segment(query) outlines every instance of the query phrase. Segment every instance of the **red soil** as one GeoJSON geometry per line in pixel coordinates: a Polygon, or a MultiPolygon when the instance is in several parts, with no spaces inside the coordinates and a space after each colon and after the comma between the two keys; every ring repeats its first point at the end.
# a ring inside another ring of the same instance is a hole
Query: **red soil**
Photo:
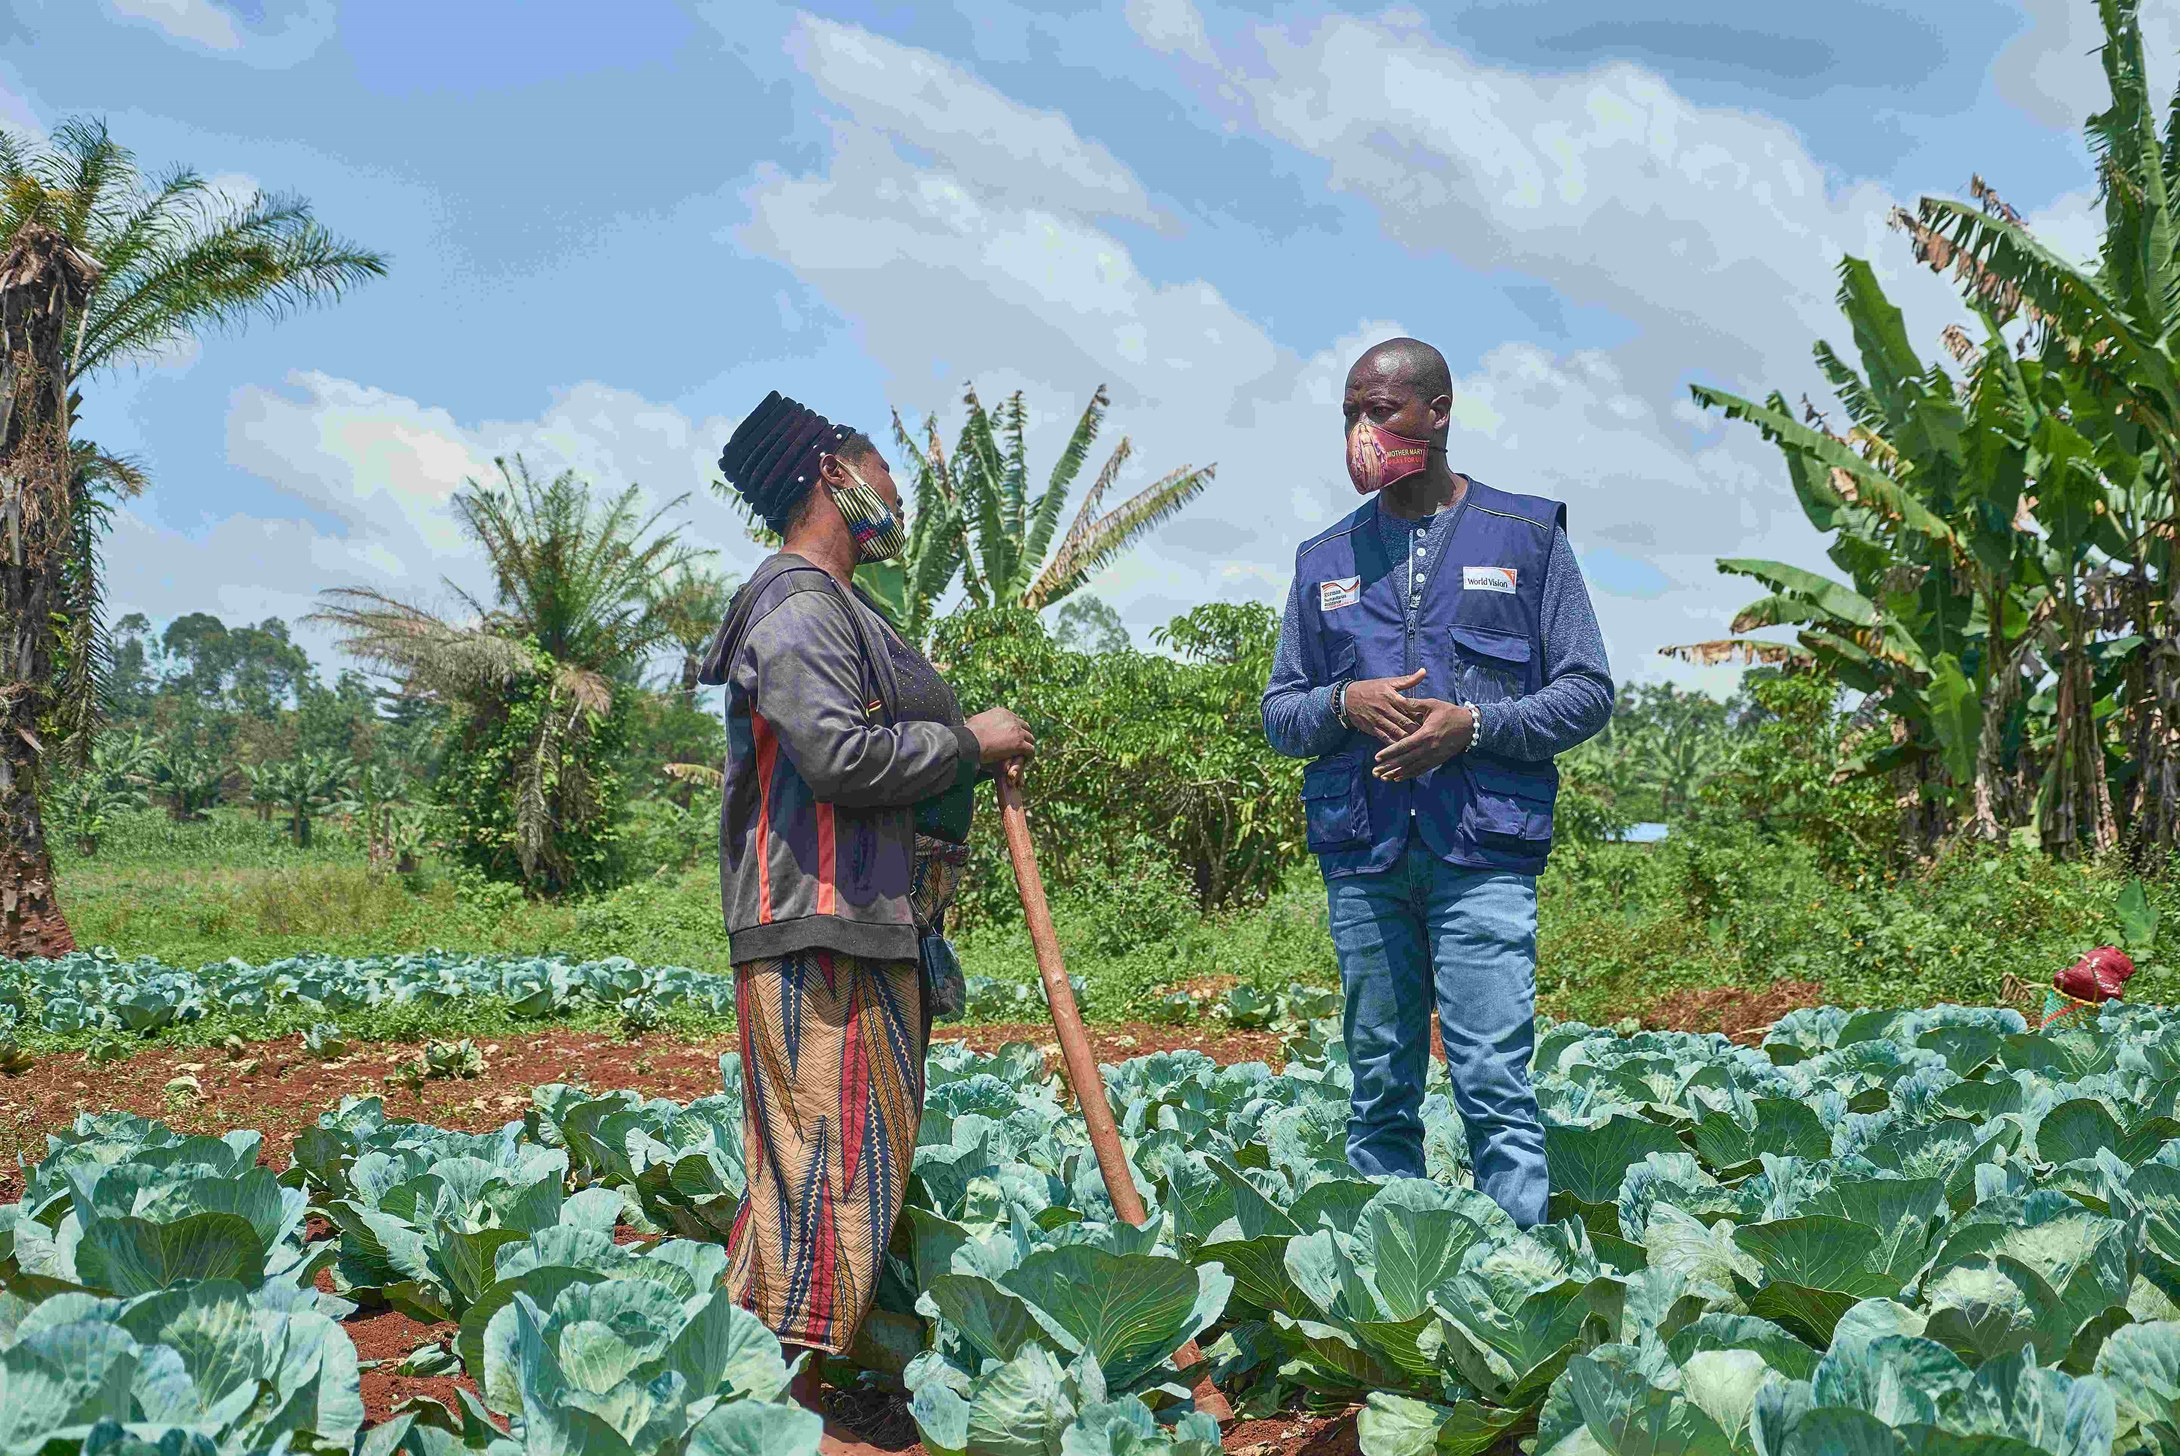
{"type": "Polygon", "coordinates": [[[452,1407],[457,1400],[457,1390],[478,1390],[467,1376],[419,1377],[395,1374],[396,1364],[416,1348],[453,1337],[456,1325],[425,1325],[393,1310],[377,1312],[361,1312],[343,1323],[366,1366],[361,1373],[361,1390],[368,1423],[383,1421],[400,1403],[412,1397],[426,1397],[452,1407]]]}
{"type": "Polygon", "coordinates": [[[1783,980],[1759,990],[1730,986],[1675,992],[1641,1018],[1647,1029],[1718,1033],[1747,1046],[1759,1042],[1774,1022],[1791,1010],[1824,1004],[1823,988],[1816,982],[1783,980]]]}

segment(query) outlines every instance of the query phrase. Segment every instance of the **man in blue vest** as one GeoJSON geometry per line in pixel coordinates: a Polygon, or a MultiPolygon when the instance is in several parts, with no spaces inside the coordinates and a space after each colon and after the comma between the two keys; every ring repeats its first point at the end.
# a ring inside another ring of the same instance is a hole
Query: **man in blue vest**
{"type": "Polygon", "coordinates": [[[1606,654],[1558,502],[1496,489],[1451,470],[1445,451],[1452,407],[1450,371],[1438,349],[1405,337],[1374,346],[1348,372],[1344,399],[1349,477],[1367,500],[1349,517],[1300,546],[1275,664],[1261,705],[1267,734],[1277,752],[1312,759],[1302,778],[1308,840],[1327,882],[1331,930],[1345,991],[1344,1032],[1353,1078],[1347,1156],[1360,1173],[1424,1176],[1422,1101],[1434,1004],[1477,1184],[1524,1228],[1544,1220],[1548,1195],[1545,1140],[1528,1072],[1534,1041],[1536,878],[1549,852],[1557,772],[1551,759],[1602,729],[1614,704],[1606,654]]]}

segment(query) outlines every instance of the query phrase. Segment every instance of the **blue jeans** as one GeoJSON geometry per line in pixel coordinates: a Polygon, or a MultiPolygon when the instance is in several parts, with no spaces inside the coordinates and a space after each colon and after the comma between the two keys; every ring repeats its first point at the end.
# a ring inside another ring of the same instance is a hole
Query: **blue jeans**
{"type": "Polygon", "coordinates": [[[1463,1118],[1476,1185],[1526,1228],[1544,1220],[1548,1196],[1545,1139],[1528,1071],[1534,1045],[1534,992],[1537,903],[1534,877],[1451,865],[1429,852],[1412,833],[1404,853],[1388,870],[1328,880],[1331,931],[1345,992],[1344,1034],[1354,1082],[1347,1146],[1351,1166],[1365,1175],[1424,1176],[1422,1102],[1428,1058],[1431,1011],[1435,1000],[1457,1108],[1463,1118]]]}

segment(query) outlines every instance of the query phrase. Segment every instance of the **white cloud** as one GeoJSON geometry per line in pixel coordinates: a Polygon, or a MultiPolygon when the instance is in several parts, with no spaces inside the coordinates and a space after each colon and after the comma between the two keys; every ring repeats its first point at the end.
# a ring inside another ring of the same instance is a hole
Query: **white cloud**
{"type": "MultiPolygon", "coordinates": [[[[2081,0],[2023,0],[2026,23],[1993,62],[1992,81],[1999,95],[2053,130],[2077,132],[2086,118],[2110,102],[2099,53],[2104,37],[2097,6],[2081,0]]],[[[2145,0],[2139,10],[2153,99],[2171,96],[2175,78],[2174,56],[2180,51],[2180,0],[2145,0]]]]}
{"type": "Polygon", "coordinates": [[[854,125],[894,136],[909,145],[938,155],[955,177],[968,185],[1044,205],[1153,223],[1158,217],[1140,183],[1104,146],[1079,136],[1066,116],[1016,103],[948,60],[853,26],[803,15],[789,39],[790,52],[820,91],[846,110],[854,125]]]}
{"type": "Polygon", "coordinates": [[[108,8],[125,20],[150,25],[174,40],[256,66],[274,68],[295,64],[315,51],[334,32],[335,16],[332,0],[272,0],[265,6],[266,18],[254,24],[239,19],[231,9],[215,0],[107,0],[108,8]]]}
{"type": "Polygon", "coordinates": [[[1930,314],[1933,337],[1946,289],[1912,264],[1884,221],[1892,199],[1874,183],[1835,183],[1788,126],[1759,114],[1691,103],[1655,74],[1624,62],[1570,74],[1537,75],[1484,64],[1435,40],[1413,20],[1333,17],[1305,27],[1262,26],[1198,87],[1205,108],[1254,126],[1320,162],[1329,186],[1367,200],[1388,237],[1417,254],[1446,255],[1476,270],[1538,277],[1571,302],[1603,306],[1637,327],[1639,355],[1674,379],[1690,370],[1753,385],[1809,375],[1808,341],[1839,326],[1831,295],[1841,253],[1867,257],[1898,282],[1904,306],[1930,314]]]}
{"type": "MultiPolygon", "coordinates": [[[[197,530],[162,525],[140,508],[120,513],[108,555],[114,611],[142,610],[156,620],[199,609],[238,619],[277,615],[295,622],[313,609],[325,588],[366,585],[425,603],[445,605],[444,577],[474,591],[484,588],[481,558],[455,524],[449,501],[466,479],[495,480],[494,458],[521,453],[535,472],[573,468],[606,492],[639,483],[652,505],[695,492],[675,516],[700,543],[721,548],[722,567],[745,570],[757,557],[736,516],[704,490],[717,449],[735,422],[716,418],[695,420],[629,392],[590,382],[557,392],[535,419],[464,423],[448,411],[376,387],[304,371],[277,388],[245,387],[233,397],[227,423],[227,463],[271,486],[277,502],[197,530]]],[[[322,633],[305,634],[315,647],[325,646],[322,633]]]]}
{"type": "Polygon", "coordinates": [[[1147,43],[1161,52],[1179,55],[1203,64],[1215,64],[1216,60],[1200,13],[1189,0],[1127,0],[1124,14],[1131,29],[1147,43]]]}
{"type": "MultiPolygon", "coordinates": [[[[1691,411],[1680,384],[1687,371],[1793,387],[1815,331],[1844,333],[1829,304],[1839,251],[1903,253],[1871,188],[1835,185],[1786,129],[1761,117],[1696,107],[1632,66],[1545,79],[1486,69],[1396,23],[1333,20],[1297,38],[1261,31],[1253,65],[1209,74],[1205,124],[1254,126],[1321,160],[1336,184],[1372,201],[1399,244],[1542,277],[1570,297],[1609,305],[1640,330],[1629,345],[1558,353],[1520,342],[1484,348],[1458,382],[1457,464],[1496,486],[1566,499],[1621,675],[1657,675],[1656,645],[1716,635],[1749,593],[1714,574],[1716,555],[1768,555],[1822,565],[1774,457],[1753,434],[1691,411]]],[[[1401,303],[1357,285],[1355,323],[1336,338],[1277,339],[1208,277],[1177,269],[1154,278],[1106,221],[1153,217],[1144,185],[1066,119],[1007,98],[950,61],[844,26],[806,19],[795,34],[811,83],[842,110],[828,159],[808,172],[762,169],[745,191],[735,243],[784,267],[847,324],[903,413],[957,421],[960,380],[972,375],[988,400],[1021,387],[1034,408],[1033,455],[1047,462],[1095,384],[1113,387],[1106,448],[1125,431],[1138,447],[1124,490],[1186,462],[1220,465],[1208,495],[1095,585],[1138,632],[1211,595],[1274,600],[1285,590],[1294,544],[1355,505],[1340,460],[1339,380],[1362,347],[1405,329],[1401,303]]],[[[426,593],[442,572],[476,569],[445,511],[451,490],[512,448],[668,494],[705,479],[731,421],[699,420],[596,383],[563,392],[533,420],[468,422],[421,401],[324,375],[296,375],[283,390],[243,390],[229,420],[230,460],[274,485],[288,507],[217,527],[201,546],[135,521],[120,536],[158,613],[242,597],[293,617],[324,587],[361,582],[426,593]],[[216,566],[176,584],[159,574],[184,557],[216,566]]],[[[1221,62],[1187,0],[1135,0],[1128,14],[1149,39],[1201,70],[1221,62]]],[[[705,500],[704,530],[749,562],[733,515],[705,500]]]]}
{"type": "Polygon", "coordinates": [[[232,16],[210,0],[109,0],[110,7],[123,17],[149,22],[172,37],[215,50],[230,51],[240,47],[242,39],[232,16]]]}
{"type": "Polygon", "coordinates": [[[2103,207],[2095,189],[2081,189],[2063,194],[2045,206],[2026,213],[2023,220],[2037,238],[2063,256],[2081,263],[2094,263],[2103,238],[2103,207]]]}
{"type": "MultiPolygon", "coordinates": [[[[1127,246],[1083,215],[984,192],[943,165],[916,165],[895,152],[886,136],[843,132],[827,167],[805,176],[767,170],[746,193],[750,219],[734,234],[741,246],[785,265],[850,323],[906,413],[931,408],[953,421],[958,374],[972,372],[987,401],[1018,387],[1043,411],[1031,451],[1047,460],[1093,384],[1110,383],[1115,401],[1106,443],[1124,430],[1139,448],[1127,485],[1142,485],[1175,465],[1216,457],[1219,476],[1205,497],[1095,585],[1139,633],[1210,595],[1274,600],[1285,592],[1294,545],[1356,504],[1342,465],[1338,390],[1348,364],[1367,344],[1402,331],[1397,320],[1370,321],[1304,355],[1276,340],[1204,278],[1163,284],[1146,277],[1127,246]]],[[[1716,635],[1745,594],[1715,578],[1715,555],[1768,553],[1812,561],[1814,544],[1761,443],[1684,416],[1676,386],[1641,377],[1620,354],[1587,352],[1561,357],[1528,345],[1494,348],[1458,384],[1460,465],[1496,485],[1568,499],[1579,542],[1655,566],[1619,594],[1601,580],[1596,593],[1625,674],[1660,672],[1649,651],[1661,643],[1716,635]]]]}

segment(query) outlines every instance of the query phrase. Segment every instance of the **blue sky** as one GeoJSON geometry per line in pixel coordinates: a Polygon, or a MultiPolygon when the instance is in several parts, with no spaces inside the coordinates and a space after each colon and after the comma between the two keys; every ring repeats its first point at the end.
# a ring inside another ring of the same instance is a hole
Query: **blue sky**
{"type": "MultiPolygon", "coordinates": [[[[1138,484],[1182,463],[1218,462],[1217,483],[1183,518],[1095,585],[1139,634],[1206,597],[1277,599],[1297,541],[1353,506],[1341,463],[1336,385],[1359,349],[1396,331],[1438,342],[1457,372],[1456,465],[1497,485],[1564,498],[1620,676],[1702,676],[1656,657],[1660,644],[1715,636],[1752,589],[1713,570],[1721,554],[1822,561],[1770,453],[1689,407],[1688,382],[1816,394],[1810,341],[1843,334],[1829,301],[1843,252],[1875,259],[1929,354],[1953,313],[1946,285],[1917,270],[1886,209],[1984,176],[2068,249],[2094,238],[2079,119],[2102,101],[2091,0],[1951,0],[1945,7],[1832,0],[1791,7],[1710,0],[1488,0],[1419,9],[1190,0],[944,4],[505,0],[17,0],[0,24],[0,124],[31,131],[98,114],[152,171],[186,162],[230,187],[301,191],[334,230],[392,254],[392,272],[337,307],[223,337],[88,384],[84,430],[143,459],[156,485],[119,523],[110,552],[116,609],[300,618],[322,588],[365,583],[430,601],[477,577],[445,502],[504,452],[690,501],[683,515],[737,569],[758,555],[704,485],[733,423],[773,386],[882,436],[891,410],[956,422],[961,386],[1028,391],[1042,460],[1099,382],[1115,397],[1107,438],[1132,437],[1138,484]]],[[[2180,0],[2149,0],[2145,27],[2162,63],[2180,37],[2180,0]]]]}

